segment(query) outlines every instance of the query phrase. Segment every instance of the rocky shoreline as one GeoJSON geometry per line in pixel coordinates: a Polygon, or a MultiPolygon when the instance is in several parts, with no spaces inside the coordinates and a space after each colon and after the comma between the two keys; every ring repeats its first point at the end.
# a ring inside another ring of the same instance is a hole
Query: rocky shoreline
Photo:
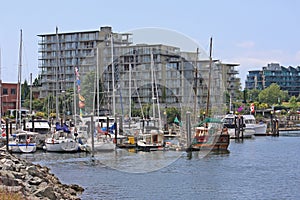
{"type": "Polygon", "coordinates": [[[50,169],[42,166],[33,164],[24,160],[17,158],[16,156],[12,155],[5,151],[0,151],[0,192],[5,191],[15,193],[19,193],[22,199],[28,199],[33,200],[37,199],[54,200],[60,199],[77,200],[81,198],[77,197],[85,190],[78,185],[74,184],[68,185],[62,184],[56,176],[50,173],[50,169]]]}

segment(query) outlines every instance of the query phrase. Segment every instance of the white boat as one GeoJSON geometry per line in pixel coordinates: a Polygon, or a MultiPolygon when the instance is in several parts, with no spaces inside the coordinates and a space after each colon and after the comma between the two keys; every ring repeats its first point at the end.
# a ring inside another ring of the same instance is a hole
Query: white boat
{"type": "Polygon", "coordinates": [[[8,144],[9,150],[10,151],[13,153],[33,153],[36,151],[37,147],[35,140],[35,139],[38,134],[38,133],[21,130],[17,130],[15,134],[13,134],[13,137],[9,140],[8,144]]]}
{"type": "Polygon", "coordinates": [[[75,152],[79,150],[79,145],[77,142],[73,137],[71,133],[64,132],[63,130],[59,130],[59,131],[54,132],[51,137],[46,138],[45,143],[44,149],[47,151],[52,152],[75,152]]]}
{"type": "Polygon", "coordinates": [[[257,123],[255,117],[252,115],[243,115],[245,126],[246,124],[246,128],[250,128],[254,130],[255,131],[254,135],[257,136],[265,136],[267,131],[267,124],[262,122],[257,123]]]}
{"type": "MultiPolygon", "coordinates": [[[[138,136],[137,142],[137,146],[138,150],[150,151],[155,150],[163,150],[164,148],[164,133],[162,130],[162,122],[160,114],[160,110],[159,97],[157,90],[157,87],[154,87],[154,84],[150,84],[152,85],[151,90],[152,88],[152,110],[153,108],[152,115],[153,115],[151,119],[144,119],[140,120],[141,125],[140,126],[140,133],[138,136]],[[155,113],[155,108],[157,105],[158,113],[158,118],[156,118],[155,113]]],[[[156,77],[153,69],[154,65],[153,54],[151,51],[151,67],[150,65],[151,79],[152,83],[155,83],[156,77]]]]}
{"type": "Polygon", "coordinates": [[[140,121],[141,125],[141,132],[137,137],[137,146],[138,150],[148,151],[159,150],[163,150],[164,148],[164,133],[160,128],[159,130],[158,125],[159,121],[154,119],[150,119],[146,120],[142,120],[140,121]]]}
{"type": "Polygon", "coordinates": [[[45,141],[48,135],[47,134],[51,132],[51,129],[49,121],[44,119],[34,119],[33,121],[31,120],[27,121],[25,125],[25,130],[26,130],[39,133],[36,138],[37,147],[38,149],[42,149],[45,144],[45,141]]]}
{"type": "MultiPolygon", "coordinates": [[[[94,150],[95,152],[110,151],[114,151],[116,146],[114,143],[112,138],[108,135],[99,135],[99,134],[95,137],[94,138],[94,150]]],[[[88,150],[91,151],[92,151],[92,138],[89,138],[87,141],[88,150]]]]}
{"type": "Polygon", "coordinates": [[[99,122],[95,130],[94,131],[93,138],[91,137],[88,138],[86,144],[85,142],[84,146],[87,151],[91,151],[93,150],[92,148],[94,145],[94,152],[107,151],[114,151],[116,146],[114,142],[113,135],[112,137],[113,133],[114,127],[109,127],[109,130],[111,131],[107,131],[107,128],[101,128],[99,122]]]}
{"type": "Polygon", "coordinates": [[[222,120],[223,124],[224,122],[224,128],[225,126],[228,130],[229,136],[230,134],[230,139],[241,138],[252,138],[254,137],[255,131],[252,127],[247,127],[244,119],[244,123],[241,128],[240,131],[239,138],[238,135],[238,120],[239,120],[238,116],[237,116],[233,114],[227,114],[222,120]],[[242,133],[240,132],[243,131],[242,133]]]}
{"type": "Polygon", "coordinates": [[[140,134],[138,137],[137,144],[138,150],[149,151],[164,150],[164,135],[163,131],[159,130],[155,130],[153,129],[148,133],[140,134]]]}

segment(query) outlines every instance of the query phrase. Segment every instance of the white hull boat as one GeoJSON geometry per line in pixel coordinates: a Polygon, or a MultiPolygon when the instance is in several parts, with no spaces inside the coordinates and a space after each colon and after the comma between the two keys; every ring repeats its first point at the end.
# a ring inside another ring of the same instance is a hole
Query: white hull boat
{"type": "MultiPolygon", "coordinates": [[[[108,151],[114,151],[116,146],[114,143],[112,138],[106,135],[102,135],[100,136],[94,137],[94,150],[95,152],[108,151]]],[[[89,138],[87,141],[88,151],[92,151],[92,138],[89,138]]]]}
{"type": "Polygon", "coordinates": [[[245,124],[246,126],[246,128],[250,128],[254,130],[255,131],[254,135],[257,136],[265,136],[267,132],[267,124],[263,123],[264,122],[256,123],[256,120],[254,116],[252,115],[243,115],[245,124]]]}
{"type": "Polygon", "coordinates": [[[237,134],[238,128],[236,128],[240,125],[238,125],[239,121],[238,116],[232,114],[228,114],[222,119],[222,123],[223,121],[225,127],[228,129],[228,134],[229,132],[230,139],[243,138],[254,138],[255,132],[256,131],[252,128],[254,127],[247,127],[246,123],[245,125],[245,119],[244,121],[244,125],[241,126],[244,126],[240,128],[239,138],[238,136],[238,132],[237,134]],[[236,124],[237,122],[237,126],[236,124]]]}
{"type": "Polygon", "coordinates": [[[33,153],[36,151],[37,147],[35,140],[36,136],[38,133],[20,130],[17,130],[16,134],[13,134],[13,137],[11,141],[10,139],[8,143],[9,151],[11,151],[13,153],[33,153]]]}
{"type": "Polygon", "coordinates": [[[162,131],[158,130],[151,130],[150,133],[140,134],[138,137],[137,144],[138,150],[149,151],[165,150],[164,149],[164,135],[162,131]]]}
{"type": "Polygon", "coordinates": [[[76,140],[72,138],[70,133],[66,133],[62,131],[57,131],[59,132],[53,133],[52,137],[47,138],[45,142],[45,147],[43,148],[47,151],[52,152],[75,152],[79,150],[79,145],[76,140]]]}

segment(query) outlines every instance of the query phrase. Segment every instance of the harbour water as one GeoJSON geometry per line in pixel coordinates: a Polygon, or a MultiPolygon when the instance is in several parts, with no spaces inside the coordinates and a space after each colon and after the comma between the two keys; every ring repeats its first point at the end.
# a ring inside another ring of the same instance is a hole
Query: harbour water
{"type": "Polygon", "coordinates": [[[62,183],[71,184],[78,184],[86,189],[81,196],[82,199],[198,199],[300,199],[300,137],[281,136],[277,137],[266,136],[248,140],[240,141],[231,140],[228,153],[193,152],[191,156],[184,152],[169,151],[163,152],[129,152],[125,150],[117,150],[116,152],[98,153],[92,159],[91,154],[81,153],[66,154],[39,152],[32,154],[23,154],[19,156],[32,162],[49,167],[62,183]]]}

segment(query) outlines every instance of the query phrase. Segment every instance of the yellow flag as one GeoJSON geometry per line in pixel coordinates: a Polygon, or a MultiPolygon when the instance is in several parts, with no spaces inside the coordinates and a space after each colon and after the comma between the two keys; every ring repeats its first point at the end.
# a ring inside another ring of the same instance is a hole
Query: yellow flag
{"type": "Polygon", "coordinates": [[[81,101],[85,101],[85,99],[82,95],[78,94],[79,96],[79,100],[81,101]]]}

